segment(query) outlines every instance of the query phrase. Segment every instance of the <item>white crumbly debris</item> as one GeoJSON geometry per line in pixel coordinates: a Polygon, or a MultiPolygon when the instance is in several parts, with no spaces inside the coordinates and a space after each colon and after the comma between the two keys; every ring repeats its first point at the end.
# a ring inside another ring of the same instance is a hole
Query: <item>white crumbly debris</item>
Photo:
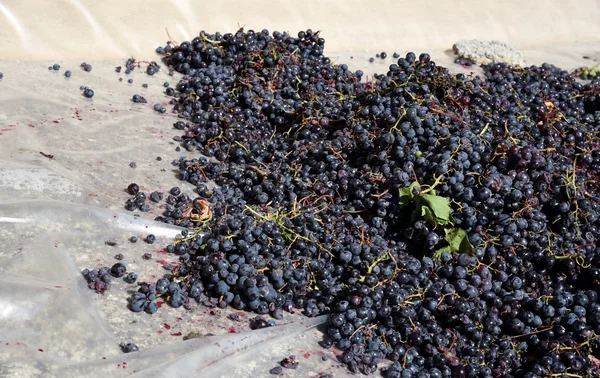
{"type": "Polygon", "coordinates": [[[494,62],[504,62],[510,64],[523,66],[525,62],[521,52],[503,42],[492,40],[488,41],[480,40],[462,40],[455,43],[453,47],[454,52],[460,57],[469,59],[478,64],[488,64],[494,62]]]}

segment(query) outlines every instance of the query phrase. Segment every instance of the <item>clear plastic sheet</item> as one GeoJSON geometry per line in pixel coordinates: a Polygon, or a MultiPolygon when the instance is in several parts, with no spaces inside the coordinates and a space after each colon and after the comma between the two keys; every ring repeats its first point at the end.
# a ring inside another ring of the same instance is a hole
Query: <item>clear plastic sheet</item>
{"type": "Polygon", "coordinates": [[[254,1],[224,0],[208,2],[189,0],[102,0],[4,0],[0,5],[0,39],[3,43],[3,53],[0,60],[88,60],[121,59],[128,54],[143,59],[150,58],[155,47],[167,39],[166,28],[176,42],[191,39],[201,30],[231,32],[242,26],[247,29],[296,32],[305,29],[321,30],[327,41],[327,51],[332,55],[370,51],[371,55],[381,51],[426,49],[430,52],[450,50],[455,42],[462,39],[493,39],[508,43],[520,49],[532,47],[536,49],[559,45],[571,47],[576,44],[597,44],[600,38],[599,5],[596,0],[579,0],[575,2],[560,0],[421,0],[360,0],[254,1]]]}
{"type": "MultiPolygon", "coordinates": [[[[0,342],[0,376],[94,376],[108,373],[112,376],[171,377],[262,375],[280,359],[304,349],[307,363],[312,349],[317,350],[316,344],[303,347],[302,339],[306,344],[315,342],[307,333],[325,321],[325,317],[293,320],[288,324],[252,331],[247,327],[247,314],[240,313],[242,321],[233,321],[225,316],[232,311],[198,308],[194,312],[164,307],[156,315],[130,313],[126,308],[126,298],[134,286],[114,280],[112,289],[102,296],[88,289],[81,275],[79,266],[90,257],[110,252],[122,251],[129,266],[152,271],[152,266],[138,261],[131,254],[138,254],[143,245],[127,248],[118,248],[130,234],[152,233],[160,239],[175,237],[182,229],[100,208],[52,201],[30,201],[4,204],[0,212],[0,243],[7,248],[2,250],[1,257],[5,263],[0,269],[0,342]],[[135,342],[141,348],[141,352],[124,355],[119,350],[120,342],[135,342]],[[164,335],[178,341],[173,343],[151,339],[148,334],[164,335]],[[11,245],[14,234],[27,241],[21,246],[11,245]],[[182,337],[192,332],[197,336],[189,341],[181,341],[182,337]],[[106,246],[105,241],[117,242],[117,246],[106,246]],[[260,359],[256,354],[256,348],[260,348],[260,359]]],[[[302,363],[299,369],[303,376],[311,376],[314,364],[302,363]]]]}
{"type": "Polygon", "coordinates": [[[162,250],[182,229],[151,220],[163,211],[163,204],[153,204],[150,213],[130,213],[123,208],[128,183],[135,182],[147,193],[155,190],[166,192],[175,185],[192,195],[194,189],[177,179],[171,160],[188,153],[175,151],[177,144],[171,139],[179,133],[170,126],[177,119],[170,114],[160,115],[152,110],[153,103],[165,101],[163,82],[176,84],[178,79],[161,72],[151,77],[141,71],[119,76],[113,69],[123,61],[92,62],[93,72],[78,71],[76,62],[62,62],[58,73],[39,63],[3,63],[4,76],[0,96],[0,259],[0,377],[80,377],[101,376],[190,377],[264,376],[282,359],[293,354],[301,360],[298,370],[286,372],[288,376],[317,377],[328,372],[343,377],[346,373],[332,350],[324,350],[318,344],[323,332],[316,328],[326,318],[308,319],[298,313],[288,314],[273,327],[252,331],[248,321],[254,314],[211,308],[196,303],[191,310],[169,308],[165,303],[155,315],[130,312],[127,300],[138,287],[115,278],[109,291],[100,295],[89,289],[81,271],[115,264],[115,255],[123,253],[128,270],[138,273],[139,281],[154,281],[168,273],[169,264],[177,262],[177,257],[162,250]],[[141,352],[124,354],[118,344],[131,342],[137,344],[141,352]],[[97,93],[92,100],[81,97],[80,85],[91,86],[97,93]],[[148,98],[148,104],[134,104],[130,98],[136,92],[148,98]],[[153,245],[142,241],[149,233],[157,237],[153,245]],[[63,76],[65,68],[74,71],[71,79],[63,76]],[[240,316],[239,322],[227,316],[234,312],[240,316]],[[128,240],[135,235],[141,240],[134,244],[128,240]],[[324,354],[330,357],[328,361],[321,361],[324,354]]]}
{"type": "Polygon", "coordinates": [[[385,72],[394,52],[427,51],[438,64],[448,66],[455,72],[481,72],[475,67],[465,68],[453,64],[452,43],[464,38],[499,39],[521,49],[528,64],[550,62],[567,69],[599,62],[600,10],[594,0],[579,1],[577,7],[562,1],[484,1],[462,2],[366,1],[252,2],[132,1],[53,0],[44,2],[11,0],[0,3],[0,40],[4,50],[0,62],[0,146],[0,377],[93,377],[97,376],[184,377],[262,377],[283,358],[295,354],[301,363],[296,371],[286,370],[283,376],[316,377],[329,373],[337,377],[349,375],[336,359],[336,351],[319,348],[324,318],[309,319],[297,314],[288,314],[274,327],[253,331],[248,328],[249,313],[239,313],[241,321],[230,320],[231,310],[212,309],[199,305],[191,310],[173,309],[165,305],[155,314],[133,313],[127,309],[127,299],[136,287],[116,279],[111,290],[102,295],[88,289],[80,270],[115,264],[115,254],[122,253],[129,271],[137,272],[141,281],[155,280],[167,272],[164,267],[177,259],[161,249],[181,230],[151,221],[163,211],[159,204],[137,218],[123,209],[128,183],[135,182],[147,193],[156,190],[164,192],[176,185],[193,195],[193,188],[178,180],[170,160],[186,155],[171,138],[180,133],[170,126],[177,119],[169,113],[162,115],[151,110],[155,103],[166,105],[163,83],[177,84],[178,77],[169,77],[164,68],[152,77],[138,70],[129,75],[114,72],[131,55],[140,60],[158,60],[152,50],[168,39],[165,27],[176,41],[193,38],[199,30],[231,32],[239,27],[294,31],[309,28],[321,30],[327,41],[326,52],[336,60],[368,74],[385,72]],[[151,232],[158,237],[154,245],[127,241],[132,234],[141,239],[151,232]],[[118,344],[132,342],[140,346],[140,352],[123,354],[118,344]],[[80,86],[90,86],[96,93],[92,100],[82,97],[80,86]],[[134,104],[130,99],[135,92],[146,97],[148,104],[134,104]],[[390,58],[369,63],[368,59],[383,50],[390,58]],[[85,73],[79,66],[85,59],[94,69],[85,73]],[[59,71],[47,70],[54,62],[62,65],[59,71]],[[366,7],[375,11],[370,14],[357,11],[366,7]],[[70,79],[63,76],[66,69],[73,71],[70,79]],[[153,256],[147,260],[141,257],[147,252],[153,256]]]}

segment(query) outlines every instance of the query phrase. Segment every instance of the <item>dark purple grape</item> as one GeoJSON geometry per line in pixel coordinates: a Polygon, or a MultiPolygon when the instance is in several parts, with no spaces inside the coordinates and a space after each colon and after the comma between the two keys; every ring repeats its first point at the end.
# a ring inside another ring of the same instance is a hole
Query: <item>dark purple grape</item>
{"type": "Polygon", "coordinates": [[[124,281],[128,283],[132,284],[136,282],[138,277],[137,278],[137,274],[133,272],[131,272],[124,277],[124,281]]]}
{"type": "Polygon", "coordinates": [[[132,195],[134,195],[138,194],[139,190],[139,186],[135,183],[131,183],[127,188],[128,193],[132,195]]]}
{"type": "Polygon", "coordinates": [[[125,264],[121,263],[116,263],[111,267],[110,272],[113,276],[118,278],[124,276],[127,270],[125,264]]]}
{"type": "Polygon", "coordinates": [[[139,349],[138,346],[132,343],[128,343],[126,344],[122,344],[121,347],[123,352],[126,353],[136,352],[140,350],[139,349]]]}
{"type": "Polygon", "coordinates": [[[281,366],[277,366],[269,370],[269,373],[273,375],[277,375],[281,374],[283,370],[281,366]]]}
{"type": "Polygon", "coordinates": [[[158,305],[154,302],[149,302],[145,309],[145,312],[152,315],[158,311],[158,305]]]}
{"type": "Polygon", "coordinates": [[[92,98],[94,95],[95,94],[93,90],[89,88],[85,88],[83,92],[83,95],[88,98],[92,98]]]}

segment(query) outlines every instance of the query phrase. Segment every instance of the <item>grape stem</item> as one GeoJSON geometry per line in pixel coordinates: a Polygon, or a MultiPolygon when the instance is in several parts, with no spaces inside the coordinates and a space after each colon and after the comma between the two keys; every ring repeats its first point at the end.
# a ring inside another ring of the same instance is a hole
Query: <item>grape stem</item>
{"type": "Polygon", "coordinates": [[[431,185],[426,185],[427,187],[427,189],[421,191],[421,195],[423,195],[433,191],[436,186],[440,184],[443,177],[443,175],[440,175],[436,177],[434,175],[434,183],[431,185]]]}

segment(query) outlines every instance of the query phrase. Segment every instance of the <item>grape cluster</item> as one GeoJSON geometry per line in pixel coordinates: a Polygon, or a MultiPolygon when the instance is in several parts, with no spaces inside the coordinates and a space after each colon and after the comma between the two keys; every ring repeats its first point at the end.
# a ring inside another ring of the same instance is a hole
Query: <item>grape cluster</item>
{"type": "MultiPolygon", "coordinates": [[[[158,63],[154,61],[147,62],[143,61],[138,61],[133,57],[127,59],[125,63],[125,69],[124,73],[129,74],[135,70],[136,68],[140,68],[143,62],[146,66],[146,73],[149,75],[153,75],[159,71],[160,67],[158,63]]],[[[121,73],[123,66],[116,66],[114,72],[121,73]]]]}
{"type": "Polygon", "coordinates": [[[98,293],[103,293],[111,288],[112,278],[110,274],[110,269],[107,267],[101,267],[103,268],[93,270],[85,269],[82,272],[82,274],[85,278],[88,283],[88,289],[94,290],[98,293]]]}
{"type": "Polygon", "coordinates": [[[153,108],[156,112],[165,113],[166,113],[166,108],[160,104],[158,104],[158,103],[154,105],[153,108]]]}
{"type": "Polygon", "coordinates": [[[299,363],[296,359],[296,356],[294,355],[290,355],[292,356],[287,357],[280,361],[280,365],[284,368],[289,369],[297,369],[299,363]]]}
{"type": "Polygon", "coordinates": [[[80,65],[80,66],[83,70],[87,72],[91,72],[92,68],[92,65],[85,62],[82,62],[80,65]]]}
{"type": "Polygon", "coordinates": [[[467,67],[469,67],[473,65],[474,63],[473,61],[467,58],[461,57],[457,57],[454,61],[454,63],[467,67]]]}
{"type": "MultiPolygon", "coordinates": [[[[600,114],[599,79],[583,85],[567,72],[547,64],[525,68],[499,64],[484,66],[485,78],[450,73],[432,62],[428,54],[408,54],[389,66],[388,72],[365,81],[361,71],[353,72],[323,55],[324,39],[310,29],[297,34],[242,31],[210,35],[203,32],[191,41],[158,48],[168,66],[184,75],[176,86],[166,88],[172,110],[181,119],[173,124],[183,134],[174,138],[188,151],[201,153],[173,160],[183,179],[196,187],[196,199],[174,187],[167,196],[164,214],[156,220],[190,228],[165,249],[181,258],[169,277],[152,284],[142,283],[131,301],[131,310],[155,313],[154,301],[159,295],[173,307],[189,306],[191,301],[282,317],[283,312],[299,309],[307,316],[330,314],[323,346],[341,349],[341,359],[352,372],[373,373],[384,360],[390,361],[383,371],[384,377],[598,377],[600,252],[595,243],[600,236],[598,191],[600,114]],[[218,187],[207,186],[211,179],[218,187]]],[[[141,206],[139,193],[125,205],[130,211],[141,206]]]]}
{"type": "Polygon", "coordinates": [[[171,282],[167,279],[161,278],[154,284],[142,283],[138,283],[138,291],[130,298],[130,309],[135,312],[140,312],[145,311],[150,314],[155,313],[158,309],[158,304],[154,301],[158,298],[162,298],[171,306],[175,308],[183,306],[186,302],[188,297],[196,298],[201,296],[203,289],[202,285],[199,283],[184,293],[184,287],[176,282],[171,282]]]}
{"type": "MultiPolygon", "coordinates": [[[[127,187],[127,191],[132,197],[126,200],[124,208],[130,211],[138,209],[143,212],[147,212],[150,211],[150,206],[146,202],[148,198],[144,192],[141,192],[139,187],[136,183],[132,183],[127,187]]],[[[157,199],[157,198],[153,191],[150,199],[154,202],[158,202],[153,200],[157,199]]],[[[145,99],[139,101],[137,102],[144,102],[145,99]]],[[[134,97],[134,103],[135,101],[135,95],[134,97]]],[[[130,164],[136,164],[132,163],[130,164]]]]}
{"type": "Polygon", "coordinates": [[[259,329],[275,326],[276,324],[274,320],[266,320],[262,317],[258,316],[249,321],[250,328],[254,330],[259,329]]]}
{"type": "Polygon", "coordinates": [[[575,69],[572,73],[575,76],[580,78],[584,80],[589,80],[597,78],[599,69],[597,65],[593,67],[586,67],[586,66],[575,69]]]}
{"type": "Polygon", "coordinates": [[[134,94],[132,97],[132,101],[135,103],[147,103],[147,100],[142,96],[138,94],[134,94]]]}

